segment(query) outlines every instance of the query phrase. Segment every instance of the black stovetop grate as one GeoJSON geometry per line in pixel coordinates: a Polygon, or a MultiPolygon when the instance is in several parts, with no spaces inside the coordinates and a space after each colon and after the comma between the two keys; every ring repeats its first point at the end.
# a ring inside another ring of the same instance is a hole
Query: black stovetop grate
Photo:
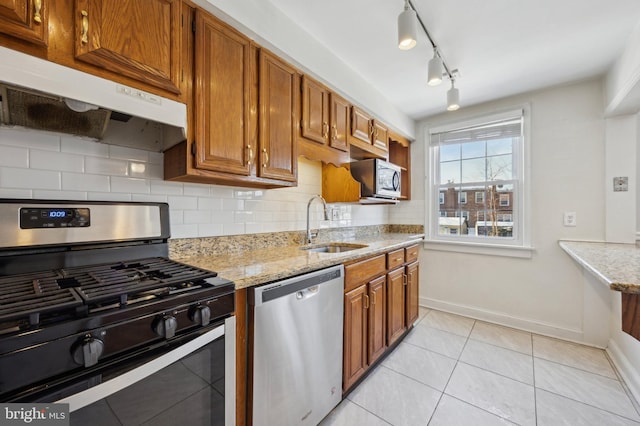
{"type": "Polygon", "coordinates": [[[67,268],[59,270],[28,274],[0,277],[0,322],[28,318],[31,325],[38,324],[41,315],[68,312],[86,313],[94,306],[109,304],[116,304],[122,307],[127,305],[127,301],[143,296],[158,297],[168,296],[174,292],[182,292],[194,290],[209,286],[205,279],[217,276],[215,272],[208,271],[159,257],[125,262],[67,268]]]}

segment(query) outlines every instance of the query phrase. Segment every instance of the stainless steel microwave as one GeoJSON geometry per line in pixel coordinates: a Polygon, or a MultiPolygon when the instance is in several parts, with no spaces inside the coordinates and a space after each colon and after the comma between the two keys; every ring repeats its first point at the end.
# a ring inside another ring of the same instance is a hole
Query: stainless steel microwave
{"type": "Polygon", "coordinates": [[[392,199],[396,199],[400,197],[401,193],[401,168],[396,165],[380,159],[368,159],[350,163],[350,168],[352,176],[361,183],[361,197],[370,197],[392,199]]]}

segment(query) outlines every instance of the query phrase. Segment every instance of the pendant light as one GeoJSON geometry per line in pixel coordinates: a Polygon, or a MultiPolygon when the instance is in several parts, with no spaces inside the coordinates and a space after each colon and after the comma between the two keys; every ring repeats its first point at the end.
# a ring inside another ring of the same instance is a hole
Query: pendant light
{"type": "Polygon", "coordinates": [[[455,81],[452,77],[451,82],[451,88],[447,92],[447,111],[454,111],[460,109],[459,98],[459,93],[458,89],[454,87],[455,81]]]}
{"type": "Polygon", "coordinates": [[[428,66],[428,77],[427,84],[431,86],[439,85],[442,81],[443,71],[443,64],[442,60],[438,54],[436,48],[434,48],[434,54],[433,58],[429,61],[428,66]]]}
{"type": "Polygon", "coordinates": [[[417,45],[417,27],[416,23],[417,19],[417,13],[409,6],[409,0],[405,0],[404,12],[403,10],[398,17],[398,47],[402,50],[408,50],[417,45]]]}

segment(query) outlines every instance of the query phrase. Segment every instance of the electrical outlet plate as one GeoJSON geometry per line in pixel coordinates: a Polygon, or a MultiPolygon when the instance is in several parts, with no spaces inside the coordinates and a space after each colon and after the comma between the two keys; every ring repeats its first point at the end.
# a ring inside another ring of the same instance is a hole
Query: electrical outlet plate
{"type": "Polygon", "coordinates": [[[575,227],[577,224],[576,217],[576,213],[574,212],[564,212],[563,222],[565,227],[575,227]]]}
{"type": "Polygon", "coordinates": [[[614,177],[613,180],[613,188],[614,192],[623,192],[628,191],[628,177],[614,177]]]}

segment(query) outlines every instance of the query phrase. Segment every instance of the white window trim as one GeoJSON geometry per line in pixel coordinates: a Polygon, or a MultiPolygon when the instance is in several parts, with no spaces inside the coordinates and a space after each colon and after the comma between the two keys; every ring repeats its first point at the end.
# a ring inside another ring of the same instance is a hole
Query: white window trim
{"type": "Polygon", "coordinates": [[[425,161],[427,172],[425,179],[425,230],[424,249],[431,250],[525,258],[531,258],[535,249],[531,246],[531,196],[532,192],[530,175],[531,115],[531,108],[529,103],[518,107],[508,109],[491,114],[469,116],[461,120],[439,123],[429,123],[425,125],[423,134],[425,138],[425,161]],[[478,238],[470,237],[465,241],[465,237],[446,237],[438,234],[438,219],[433,217],[436,213],[434,206],[439,206],[436,179],[436,170],[435,157],[432,153],[430,141],[431,134],[472,126],[484,123],[511,118],[518,114],[523,114],[523,140],[518,154],[517,175],[518,187],[516,193],[516,198],[518,215],[514,214],[514,218],[518,220],[518,238],[513,240],[497,239],[493,242],[487,237],[478,238]]]}

